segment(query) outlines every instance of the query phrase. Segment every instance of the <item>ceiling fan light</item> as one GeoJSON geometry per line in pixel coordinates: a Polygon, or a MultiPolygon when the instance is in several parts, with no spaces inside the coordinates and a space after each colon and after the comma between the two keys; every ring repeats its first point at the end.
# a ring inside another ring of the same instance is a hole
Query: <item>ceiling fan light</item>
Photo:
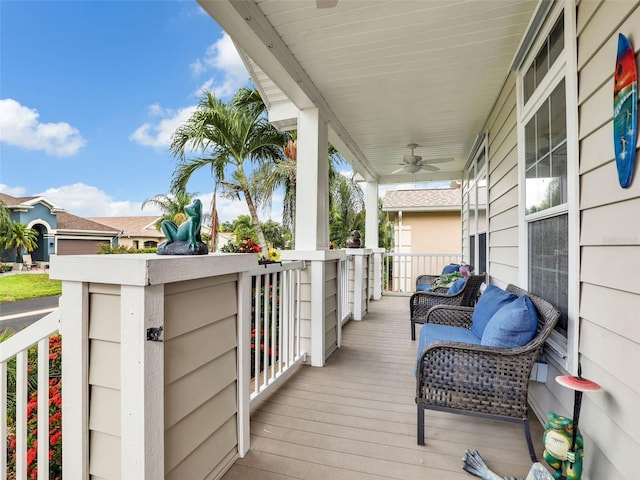
{"type": "Polygon", "coordinates": [[[415,173],[421,170],[422,167],[420,165],[414,164],[407,164],[404,168],[405,172],[410,173],[415,173]]]}

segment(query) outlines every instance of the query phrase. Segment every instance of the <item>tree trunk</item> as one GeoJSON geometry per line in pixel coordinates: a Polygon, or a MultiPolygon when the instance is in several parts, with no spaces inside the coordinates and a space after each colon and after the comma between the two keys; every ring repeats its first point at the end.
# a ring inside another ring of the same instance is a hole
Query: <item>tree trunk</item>
{"type": "Polygon", "coordinates": [[[256,234],[258,238],[258,242],[263,249],[263,251],[266,251],[267,245],[266,240],[259,221],[256,208],[251,195],[247,188],[243,192],[246,201],[256,234]]]}

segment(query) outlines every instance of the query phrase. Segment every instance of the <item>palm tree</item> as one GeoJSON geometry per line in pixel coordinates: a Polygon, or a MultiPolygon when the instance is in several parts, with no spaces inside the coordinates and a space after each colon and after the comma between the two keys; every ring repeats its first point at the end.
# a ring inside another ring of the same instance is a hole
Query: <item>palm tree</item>
{"type": "Polygon", "coordinates": [[[203,167],[210,168],[216,186],[220,183],[227,194],[244,196],[260,245],[264,248],[268,247],[261,228],[254,199],[255,187],[246,173],[244,162],[248,160],[258,165],[281,159],[285,136],[270,125],[261,109],[256,108],[251,104],[244,104],[233,101],[247,93],[242,89],[228,105],[207,92],[200,101],[197,109],[185,123],[177,129],[172,138],[171,151],[174,156],[179,158],[179,163],[174,173],[171,190],[184,191],[192,174],[203,167]],[[192,150],[207,153],[202,157],[186,158],[187,152],[192,150]],[[230,182],[225,175],[225,170],[228,166],[232,168],[230,182]]]}
{"type": "Polygon", "coordinates": [[[0,251],[7,249],[16,253],[16,261],[21,260],[21,252],[23,248],[30,252],[37,248],[37,242],[38,232],[34,229],[28,228],[26,224],[17,222],[13,222],[9,225],[1,240],[0,251]]]}
{"type": "Polygon", "coordinates": [[[159,194],[145,200],[142,204],[141,209],[144,209],[148,204],[159,208],[163,213],[161,217],[155,222],[156,229],[160,232],[162,221],[167,220],[179,225],[187,219],[184,210],[185,206],[189,205],[197,193],[192,193],[181,191],[167,194],[159,194]]]}
{"type": "Polygon", "coordinates": [[[362,232],[365,220],[364,197],[362,190],[352,175],[350,179],[339,173],[334,179],[330,186],[330,238],[333,244],[339,247],[344,247],[349,236],[352,230],[358,230],[362,232]]]}

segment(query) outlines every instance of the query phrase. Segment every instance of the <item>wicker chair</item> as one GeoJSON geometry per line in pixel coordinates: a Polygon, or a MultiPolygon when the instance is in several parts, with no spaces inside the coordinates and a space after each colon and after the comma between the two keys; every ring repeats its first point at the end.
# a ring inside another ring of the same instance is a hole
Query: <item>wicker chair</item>
{"type": "MultiPolygon", "coordinates": [[[[536,458],[529,427],[527,398],[530,374],[534,363],[538,357],[545,342],[560,317],[560,312],[547,301],[510,284],[506,290],[520,296],[529,295],[538,312],[539,328],[534,339],[522,347],[504,349],[452,342],[436,341],[427,346],[417,359],[417,439],[419,445],[424,445],[424,409],[471,415],[511,422],[522,422],[531,458],[535,462],[536,458]]],[[[429,311],[425,322],[470,328],[473,308],[438,306],[429,311]]]]}
{"type": "MultiPolygon", "coordinates": [[[[426,274],[418,275],[416,279],[416,291],[428,291],[423,289],[421,290],[421,286],[429,286],[435,281],[443,275],[450,273],[458,272],[460,267],[459,264],[450,263],[444,267],[439,275],[430,274],[426,274]]],[[[469,272],[473,271],[473,267],[469,265],[469,272]]]]}
{"type": "Polygon", "coordinates": [[[439,305],[463,306],[470,307],[474,305],[480,288],[485,279],[485,275],[471,275],[468,278],[463,289],[455,295],[447,295],[447,288],[438,288],[431,292],[416,292],[410,297],[410,303],[411,339],[415,341],[415,327],[416,323],[424,324],[429,308],[439,305]]]}

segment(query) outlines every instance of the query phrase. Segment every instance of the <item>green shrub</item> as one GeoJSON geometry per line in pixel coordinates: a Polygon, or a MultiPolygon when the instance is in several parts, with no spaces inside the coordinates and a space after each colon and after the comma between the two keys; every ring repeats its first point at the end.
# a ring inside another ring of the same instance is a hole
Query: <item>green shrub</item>
{"type": "Polygon", "coordinates": [[[133,254],[152,253],[156,253],[158,247],[145,248],[137,249],[132,247],[128,247],[123,245],[107,244],[102,244],[98,247],[100,248],[99,254],[133,254]]]}

